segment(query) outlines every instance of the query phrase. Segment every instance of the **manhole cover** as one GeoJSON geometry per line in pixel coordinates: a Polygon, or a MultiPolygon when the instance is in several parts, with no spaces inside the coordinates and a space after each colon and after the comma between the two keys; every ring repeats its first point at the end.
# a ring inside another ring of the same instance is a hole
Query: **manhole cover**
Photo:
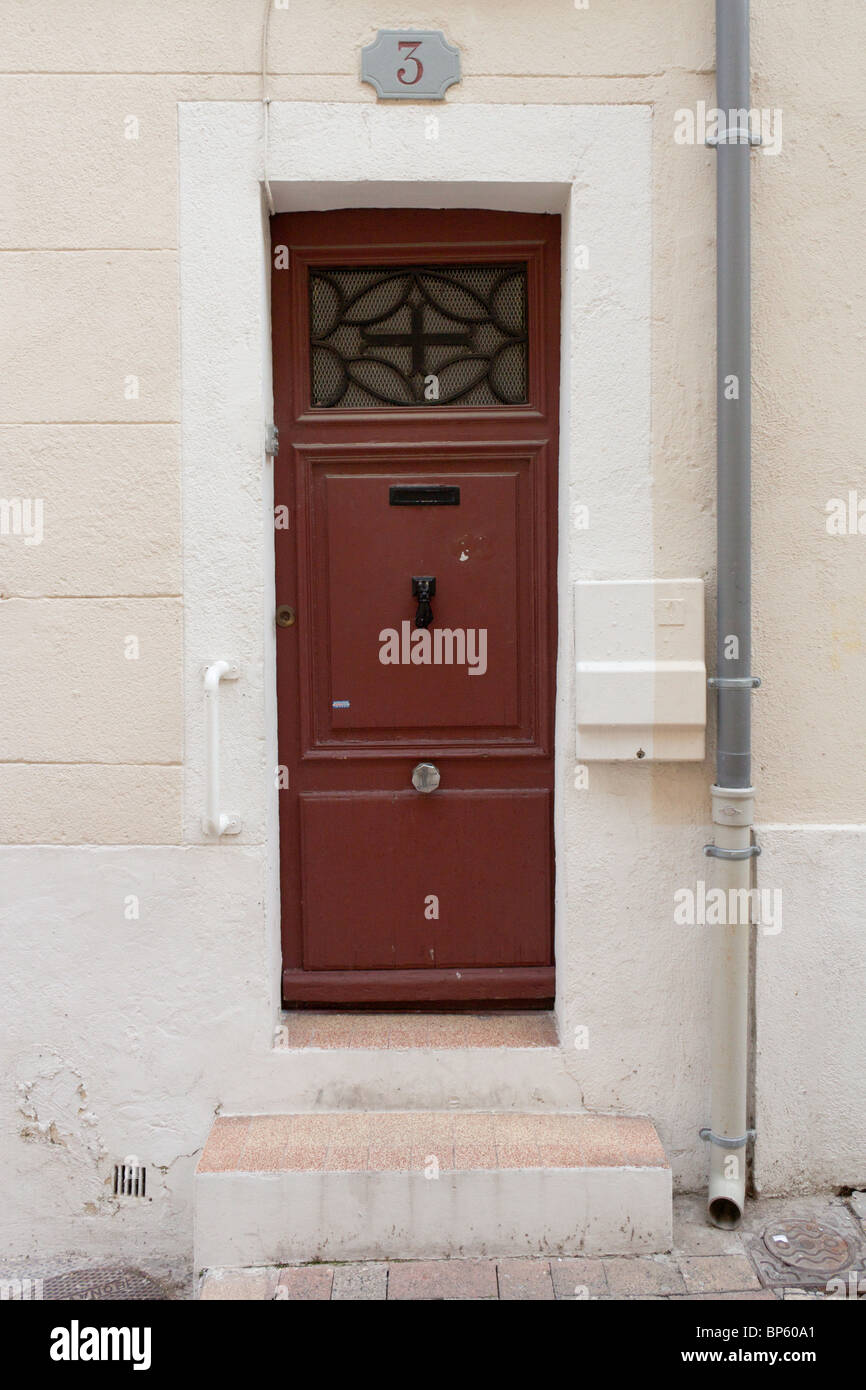
{"type": "Polygon", "coordinates": [[[850,1266],[854,1259],[854,1250],[842,1234],[833,1228],[813,1220],[790,1219],[768,1228],[763,1235],[763,1243],[774,1260],[801,1273],[828,1277],[850,1266]]]}
{"type": "Polygon", "coordinates": [[[97,1301],[126,1300],[167,1300],[170,1296],[163,1285],[143,1272],[134,1268],[101,1267],[88,1269],[81,1269],[46,1277],[42,1286],[42,1297],[46,1300],[93,1300],[97,1301]]]}

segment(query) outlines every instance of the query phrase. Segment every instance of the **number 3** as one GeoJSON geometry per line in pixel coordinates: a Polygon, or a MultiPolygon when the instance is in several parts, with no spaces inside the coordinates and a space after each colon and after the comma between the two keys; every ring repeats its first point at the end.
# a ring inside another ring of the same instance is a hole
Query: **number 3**
{"type": "Polygon", "coordinates": [[[421,41],[399,41],[397,50],[409,50],[406,61],[411,61],[415,66],[415,75],[410,79],[405,76],[407,70],[404,66],[397,71],[397,79],[405,85],[415,85],[420,79],[423,74],[423,66],[420,60],[413,56],[415,52],[421,45],[421,41]]]}

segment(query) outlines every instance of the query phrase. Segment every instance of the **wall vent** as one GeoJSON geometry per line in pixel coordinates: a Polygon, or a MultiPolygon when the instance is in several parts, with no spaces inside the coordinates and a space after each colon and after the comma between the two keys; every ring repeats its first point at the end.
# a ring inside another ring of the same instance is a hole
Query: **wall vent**
{"type": "Polygon", "coordinates": [[[116,1197],[146,1198],[146,1166],[140,1163],[135,1158],[127,1158],[123,1162],[114,1165],[113,1192],[116,1197]]]}

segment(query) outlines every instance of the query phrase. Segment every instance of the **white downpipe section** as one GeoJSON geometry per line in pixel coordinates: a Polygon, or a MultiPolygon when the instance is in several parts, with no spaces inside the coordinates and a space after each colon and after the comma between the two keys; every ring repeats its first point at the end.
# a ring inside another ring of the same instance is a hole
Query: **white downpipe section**
{"type": "MultiPolygon", "coordinates": [[[[746,1168],[749,1011],[749,971],[751,927],[750,892],[753,859],[715,859],[717,885],[725,891],[727,924],[708,928],[713,933],[712,1020],[712,1093],[708,1214],[714,1225],[730,1229],[738,1224],[744,1208],[746,1168]]],[[[721,849],[741,851],[750,848],[754,809],[754,789],[711,787],[715,846],[721,849]]]]}
{"type": "Polygon", "coordinates": [[[241,822],[238,816],[220,812],[220,754],[219,731],[219,702],[221,681],[237,679],[240,673],[239,663],[235,661],[219,660],[205,667],[204,682],[206,762],[206,808],[203,824],[204,833],[213,835],[236,834],[241,831],[241,822]]]}

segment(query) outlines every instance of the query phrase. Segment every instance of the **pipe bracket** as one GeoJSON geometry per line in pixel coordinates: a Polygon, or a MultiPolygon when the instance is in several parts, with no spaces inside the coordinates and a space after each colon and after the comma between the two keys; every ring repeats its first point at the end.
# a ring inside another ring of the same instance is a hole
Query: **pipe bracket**
{"type": "Polygon", "coordinates": [[[745,1135],[737,1140],[715,1135],[709,1127],[699,1129],[699,1137],[720,1147],[728,1149],[738,1149],[756,1137],[756,1131],[752,1129],[747,1130],[745,1135]]]}
{"type": "Polygon", "coordinates": [[[761,684],[761,678],[750,676],[743,677],[710,677],[708,680],[708,686],[719,689],[730,688],[758,688],[761,684]]]}
{"type": "Polygon", "coordinates": [[[759,856],[761,852],[761,847],[754,844],[742,849],[728,849],[712,844],[706,844],[703,849],[703,853],[708,856],[721,859],[739,861],[759,856]]]}
{"type": "Polygon", "coordinates": [[[705,146],[713,148],[723,145],[747,145],[753,147],[764,145],[763,139],[760,134],[753,132],[750,128],[737,126],[732,128],[724,128],[715,135],[708,135],[704,142],[705,146]]]}

